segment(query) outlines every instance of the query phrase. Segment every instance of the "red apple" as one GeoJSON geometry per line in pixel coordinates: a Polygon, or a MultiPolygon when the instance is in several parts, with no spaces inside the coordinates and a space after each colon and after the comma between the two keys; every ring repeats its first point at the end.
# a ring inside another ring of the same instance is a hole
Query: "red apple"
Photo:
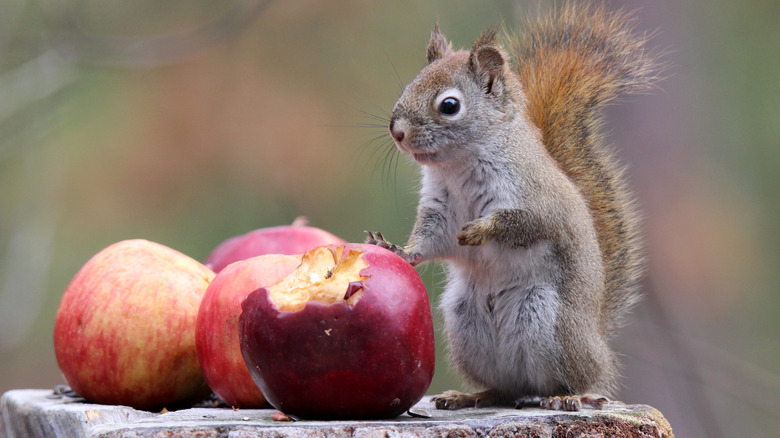
{"type": "Polygon", "coordinates": [[[217,246],[207,258],[205,264],[217,273],[231,263],[264,254],[285,254],[290,255],[301,254],[308,250],[317,246],[346,243],[343,239],[319,228],[308,226],[308,222],[305,218],[301,217],[295,220],[292,225],[287,225],[258,229],[245,234],[228,239],[217,246]]]}
{"type": "Polygon", "coordinates": [[[214,273],[196,260],[165,246],[144,240],[128,240],[111,245],[92,257],[73,278],[64,293],[57,312],[54,329],[54,349],[59,366],[67,382],[75,392],[93,402],[126,405],[141,409],[154,409],[188,403],[199,400],[208,395],[209,391],[199,367],[195,345],[195,322],[200,301],[214,273]]]}
{"type": "Polygon", "coordinates": [[[373,245],[348,244],[316,248],[306,252],[299,268],[276,284],[253,291],[243,303],[239,324],[241,351],[252,377],[272,405],[285,413],[309,419],[355,419],[392,418],[404,412],[422,398],[429,386],[433,375],[435,358],[432,320],[427,293],[418,273],[410,264],[392,252],[373,245]]]}
{"type": "Polygon", "coordinates": [[[266,406],[266,401],[258,387],[254,384],[242,357],[239,344],[238,321],[241,310],[241,304],[248,294],[260,287],[272,285],[292,272],[301,263],[301,256],[277,255],[270,254],[251,258],[231,264],[220,271],[207,288],[199,309],[196,325],[196,343],[199,362],[206,381],[216,395],[228,405],[245,408],[257,408],[266,406]]]}

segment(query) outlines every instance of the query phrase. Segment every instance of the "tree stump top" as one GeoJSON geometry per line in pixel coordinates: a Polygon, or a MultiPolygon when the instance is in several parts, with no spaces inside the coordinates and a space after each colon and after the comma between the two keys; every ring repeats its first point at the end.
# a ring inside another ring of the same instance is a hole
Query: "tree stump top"
{"type": "Polygon", "coordinates": [[[278,422],[271,417],[279,411],[271,409],[192,408],[162,413],[135,410],[129,407],[92,404],[66,397],[52,398],[52,390],[15,390],[4,393],[0,401],[0,435],[10,438],[21,437],[155,437],[184,436],[240,438],[245,437],[480,437],[518,436],[535,437],[673,437],[670,425],[659,411],[647,405],[628,405],[617,402],[609,403],[599,410],[585,408],[578,412],[561,412],[530,408],[516,409],[499,407],[448,411],[435,410],[427,396],[415,406],[413,410],[426,412],[430,418],[415,417],[405,414],[395,419],[376,421],[308,421],[278,422]]]}

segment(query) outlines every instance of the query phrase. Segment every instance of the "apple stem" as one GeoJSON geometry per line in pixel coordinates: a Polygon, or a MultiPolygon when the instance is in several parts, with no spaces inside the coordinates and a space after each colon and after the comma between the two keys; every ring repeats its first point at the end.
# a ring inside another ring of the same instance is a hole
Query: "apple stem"
{"type": "Polygon", "coordinates": [[[345,294],[344,299],[345,300],[349,299],[353,294],[363,289],[363,282],[361,281],[353,281],[349,283],[345,294]]]}
{"type": "Polygon", "coordinates": [[[309,225],[309,221],[307,217],[305,216],[297,216],[292,223],[292,226],[307,226],[309,225]]]}

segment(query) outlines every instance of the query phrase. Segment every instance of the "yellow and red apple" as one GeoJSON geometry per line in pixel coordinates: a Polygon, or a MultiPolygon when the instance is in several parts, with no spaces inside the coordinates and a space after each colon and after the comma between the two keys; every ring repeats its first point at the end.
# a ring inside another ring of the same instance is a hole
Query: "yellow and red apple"
{"type": "Polygon", "coordinates": [[[202,296],[215,274],[196,260],[165,246],[144,240],[128,240],[111,245],[92,257],[78,272],[65,290],[56,315],[54,330],[54,349],[59,366],[67,382],[75,392],[89,400],[100,403],[126,405],[141,409],[154,409],[189,403],[203,398],[210,392],[199,367],[195,344],[195,322],[202,296]]]}

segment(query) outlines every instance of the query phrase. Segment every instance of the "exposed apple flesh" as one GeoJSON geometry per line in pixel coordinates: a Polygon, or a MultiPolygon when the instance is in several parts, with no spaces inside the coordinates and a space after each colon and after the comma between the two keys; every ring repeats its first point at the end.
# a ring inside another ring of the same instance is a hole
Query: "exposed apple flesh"
{"type": "Polygon", "coordinates": [[[238,330],[238,319],[241,313],[241,304],[248,294],[260,287],[274,284],[295,270],[301,262],[301,256],[269,254],[251,258],[231,264],[218,273],[206,290],[198,312],[196,327],[196,343],[199,363],[206,381],[217,396],[230,406],[245,408],[259,408],[266,406],[266,401],[258,387],[254,383],[241,355],[238,330]]]}
{"type": "Polygon", "coordinates": [[[64,377],[73,390],[87,399],[98,403],[127,405],[140,409],[155,409],[198,401],[210,392],[200,371],[195,345],[195,320],[203,294],[215,274],[199,262],[168,247],[144,240],[130,240],[113,244],[93,256],[73,278],[63,295],[56,316],[54,328],[54,347],[57,360],[64,377]]]}
{"type": "Polygon", "coordinates": [[[332,304],[336,302],[343,301],[350,305],[355,305],[362,295],[362,282],[365,278],[360,276],[360,271],[368,266],[361,256],[359,251],[352,250],[344,256],[344,246],[318,247],[304,254],[300,266],[288,276],[272,286],[267,287],[269,299],[278,310],[286,312],[292,312],[300,310],[310,301],[316,301],[325,304],[332,304]]]}
{"type": "Polygon", "coordinates": [[[427,293],[417,271],[396,254],[374,245],[348,244],[316,248],[306,253],[299,268],[277,284],[252,292],[243,303],[239,326],[241,350],[252,377],[272,406],[286,413],[312,419],[347,419],[392,418],[404,412],[423,397],[432,379],[435,359],[432,321],[427,293]]]}

